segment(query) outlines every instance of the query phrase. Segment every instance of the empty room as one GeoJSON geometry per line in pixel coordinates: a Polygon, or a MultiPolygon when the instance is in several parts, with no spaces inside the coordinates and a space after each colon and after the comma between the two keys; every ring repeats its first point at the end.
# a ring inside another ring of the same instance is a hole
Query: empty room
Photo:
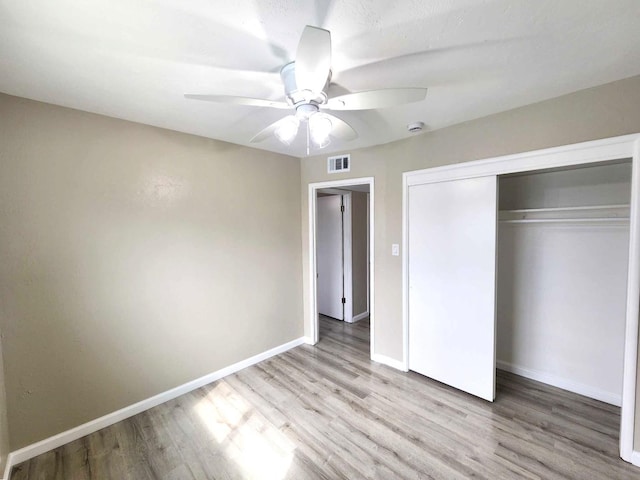
{"type": "Polygon", "coordinates": [[[276,1],[6,0],[0,6],[0,480],[391,479],[640,479],[639,351],[640,283],[640,7],[638,0],[534,1],[492,0],[413,1],[281,0],[276,1]]]}

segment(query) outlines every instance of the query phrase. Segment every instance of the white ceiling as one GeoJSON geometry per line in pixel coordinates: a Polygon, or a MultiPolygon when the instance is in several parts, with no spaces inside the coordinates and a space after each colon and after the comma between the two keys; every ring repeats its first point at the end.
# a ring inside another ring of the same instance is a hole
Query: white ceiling
{"type": "Polygon", "coordinates": [[[349,143],[334,141],[323,152],[346,151],[407,137],[406,124],[422,120],[432,130],[612,81],[640,74],[640,2],[636,0],[324,0],[0,0],[0,92],[296,156],[306,154],[302,141],[287,147],[272,139],[249,145],[249,139],[267,125],[290,112],[281,110],[209,103],[182,98],[184,93],[228,94],[283,100],[278,68],[293,59],[303,27],[308,24],[331,30],[333,46],[333,93],[395,87],[430,87],[426,100],[419,103],[370,111],[336,113],[358,131],[359,138],[349,143]]]}

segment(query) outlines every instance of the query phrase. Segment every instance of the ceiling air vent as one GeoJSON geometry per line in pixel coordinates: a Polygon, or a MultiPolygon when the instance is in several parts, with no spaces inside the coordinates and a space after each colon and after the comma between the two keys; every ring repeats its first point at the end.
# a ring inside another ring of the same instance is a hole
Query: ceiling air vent
{"type": "Polygon", "coordinates": [[[328,173],[349,172],[350,170],[350,154],[328,157],[328,173]]]}

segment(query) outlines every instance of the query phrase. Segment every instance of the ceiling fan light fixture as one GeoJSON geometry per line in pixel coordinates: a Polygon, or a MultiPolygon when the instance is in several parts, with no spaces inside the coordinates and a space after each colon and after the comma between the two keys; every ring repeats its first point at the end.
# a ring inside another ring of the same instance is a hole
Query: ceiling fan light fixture
{"type": "Polygon", "coordinates": [[[333,126],[330,118],[325,114],[317,112],[310,116],[308,120],[309,124],[309,131],[311,139],[318,148],[323,148],[330,144],[330,136],[333,126]]]}
{"type": "MultiPolygon", "coordinates": [[[[352,111],[373,110],[424,101],[427,92],[427,88],[387,88],[349,93],[330,98],[327,93],[332,80],[331,57],[331,34],[328,30],[308,25],[304,29],[297,48],[295,60],[284,65],[280,71],[286,101],[230,95],[217,95],[185,94],[188,98],[235,105],[281,109],[295,109],[295,114],[273,122],[251,138],[250,143],[260,142],[275,135],[279,141],[286,145],[292,145],[302,123],[306,129],[306,140],[307,154],[312,143],[320,149],[330,144],[332,137],[338,141],[351,141],[359,136],[353,127],[339,117],[320,112],[320,107],[324,110],[352,111]]],[[[415,124],[411,124],[407,127],[413,132],[415,124]]]]}
{"type": "Polygon", "coordinates": [[[292,115],[292,116],[287,117],[283,120],[275,131],[274,134],[279,141],[286,145],[290,145],[297,135],[299,128],[300,123],[297,117],[292,115]]]}

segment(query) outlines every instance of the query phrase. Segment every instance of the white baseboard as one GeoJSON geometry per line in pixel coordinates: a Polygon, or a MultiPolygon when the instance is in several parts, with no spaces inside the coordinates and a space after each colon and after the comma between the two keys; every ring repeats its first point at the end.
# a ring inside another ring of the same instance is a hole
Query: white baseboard
{"type": "Polygon", "coordinates": [[[10,478],[11,469],[13,465],[12,461],[11,460],[11,453],[9,453],[6,460],[5,467],[3,474],[3,476],[0,480],[9,480],[10,478]]]}
{"type": "Polygon", "coordinates": [[[640,467],[640,452],[635,450],[633,450],[631,454],[631,456],[629,460],[631,464],[632,464],[637,467],[640,467]]]}
{"type": "Polygon", "coordinates": [[[142,412],[227,376],[307,342],[307,337],[301,337],[204,376],[111,413],[12,452],[8,456],[3,480],[9,480],[9,476],[12,466],[16,465],[44,453],[142,412]]]}
{"type": "Polygon", "coordinates": [[[357,315],[353,316],[352,321],[352,323],[354,323],[368,317],[369,315],[369,311],[366,311],[357,315]]]}
{"type": "Polygon", "coordinates": [[[312,338],[307,336],[301,338],[303,338],[303,343],[309,345],[315,345],[315,344],[312,338]]]}
{"type": "Polygon", "coordinates": [[[404,372],[408,371],[403,362],[391,358],[383,355],[372,353],[371,360],[388,366],[393,368],[404,372]]]}
{"type": "Polygon", "coordinates": [[[534,380],[556,387],[582,395],[614,405],[620,407],[622,403],[622,399],[621,395],[576,382],[551,374],[514,365],[508,362],[497,360],[496,363],[497,368],[534,380]]]}

